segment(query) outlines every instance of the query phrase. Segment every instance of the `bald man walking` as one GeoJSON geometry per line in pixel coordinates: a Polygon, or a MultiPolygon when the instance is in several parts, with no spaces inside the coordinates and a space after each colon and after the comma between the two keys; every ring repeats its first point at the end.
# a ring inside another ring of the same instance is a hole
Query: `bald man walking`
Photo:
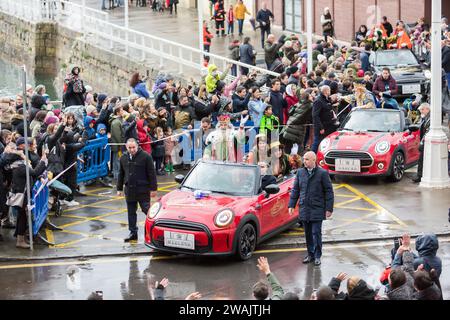
{"type": "Polygon", "coordinates": [[[292,214],[297,203],[299,200],[299,220],[304,226],[308,255],[304,258],[303,263],[309,263],[314,262],[315,266],[320,266],[322,253],[322,221],[331,217],[333,211],[334,199],[334,193],[330,177],[327,171],[316,166],[316,154],[312,151],[305,153],[303,158],[304,168],[298,169],[291,193],[288,208],[290,214],[292,214]]]}

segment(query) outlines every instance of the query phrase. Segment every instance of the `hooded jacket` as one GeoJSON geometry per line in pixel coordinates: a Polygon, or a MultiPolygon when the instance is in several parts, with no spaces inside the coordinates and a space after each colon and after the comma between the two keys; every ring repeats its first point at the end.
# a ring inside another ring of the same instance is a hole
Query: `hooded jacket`
{"type": "Polygon", "coordinates": [[[144,128],[144,121],[146,120],[141,119],[137,121],[137,132],[140,146],[143,150],[149,154],[151,154],[152,150],[151,149],[151,141],[152,141],[150,137],[147,133],[144,128]]]}
{"type": "Polygon", "coordinates": [[[439,278],[442,271],[442,262],[440,258],[436,256],[437,251],[439,247],[438,240],[435,234],[425,234],[418,237],[415,242],[416,248],[420,257],[414,259],[414,266],[415,270],[420,264],[424,265],[425,270],[429,272],[431,269],[435,269],[439,278]]]}
{"type": "Polygon", "coordinates": [[[218,74],[214,75],[213,74],[215,71],[216,73],[218,69],[216,65],[212,64],[208,66],[208,74],[205,79],[206,87],[208,93],[212,93],[216,90],[217,86],[217,82],[222,79],[221,78],[218,74]]]}
{"type": "Polygon", "coordinates": [[[89,125],[92,121],[96,120],[90,116],[86,116],[84,119],[84,126],[86,135],[88,140],[91,140],[96,138],[96,131],[95,129],[90,127],[89,125]]]}
{"type": "Polygon", "coordinates": [[[105,125],[103,124],[99,124],[98,123],[96,132],[96,137],[97,139],[107,137],[106,131],[107,129],[105,125]],[[101,134],[100,132],[101,130],[105,130],[105,134],[101,134]]]}

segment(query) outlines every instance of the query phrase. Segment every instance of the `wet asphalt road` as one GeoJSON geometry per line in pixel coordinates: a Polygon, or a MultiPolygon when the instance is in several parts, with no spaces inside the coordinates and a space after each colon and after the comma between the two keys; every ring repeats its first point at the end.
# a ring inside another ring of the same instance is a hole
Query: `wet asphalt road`
{"type": "MultiPolygon", "coordinates": [[[[135,299],[151,300],[149,285],[166,276],[170,282],[167,291],[167,299],[183,299],[191,292],[198,291],[203,295],[203,299],[251,299],[251,288],[253,284],[264,277],[256,267],[257,258],[262,255],[268,257],[271,268],[286,291],[296,292],[303,299],[308,299],[313,290],[326,283],[341,271],[361,277],[374,287],[379,285],[378,278],[386,263],[389,263],[389,251],[392,241],[387,242],[368,242],[356,244],[345,243],[337,245],[325,245],[321,268],[310,265],[304,265],[300,262],[304,255],[304,249],[289,249],[262,251],[257,252],[251,260],[243,262],[222,258],[191,258],[183,256],[153,256],[141,255],[130,257],[102,258],[82,261],[78,260],[55,260],[39,261],[28,264],[3,263],[0,267],[0,299],[86,299],[92,291],[103,291],[105,300],[135,299]],[[67,275],[73,273],[72,278],[67,275]]],[[[443,271],[441,278],[445,299],[450,298],[450,273],[446,272],[450,266],[450,238],[440,238],[441,245],[438,253],[443,261],[443,271]]]]}

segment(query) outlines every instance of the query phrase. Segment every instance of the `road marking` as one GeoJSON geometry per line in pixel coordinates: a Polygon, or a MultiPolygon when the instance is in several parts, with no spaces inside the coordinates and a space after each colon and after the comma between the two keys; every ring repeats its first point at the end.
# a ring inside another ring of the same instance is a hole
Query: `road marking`
{"type": "Polygon", "coordinates": [[[402,226],[407,227],[407,226],[403,221],[393,214],[384,208],[374,201],[364,194],[363,193],[347,184],[343,185],[349,190],[353,192],[376,208],[379,209],[379,214],[385,214],[389,215],[392,219],[402,226]]]}
{"type": "Polygon", "coordinates": [[[104,200],[96,202],[93,204],[91,204],[81,205],[73,208],[65,209],[64,212],[68,212],[78,210],[82,208],[85,208],[90,206],[91,205],[96,205],[110,202],[121,199],[124,199],[124,197],[114,197],[116,198],[104,200]]]}
{"type": "MultiPolygon", "coordinates": [[[[45,229],[47,240],[52,243],[56,243],[55,242],[52,230],[48,229],[45,229]]],[[[50,248],[54,248],[54,246],[53,245],[49,245],[50,248]]]]}
{"type": "Polygon", "coordinates": [[[112,212],[94,217],[86,218],[86,219],[82,221],[78,221],[74,222],[59,226],[59,227],[64,229],[65,228],[81,224],[86,222],[95,220],[101,218],[123,213],[127,211],[127,209],[123,209],[118,211],[112,212]]]}
{"type": "Polygon", "coordinates": [[[87,192],[91,193],[93,193],[97,191],[111,190],[111,188],[106,187],[102,187],[100,188],[88,189],[84,189],[88,191],[86,192],[84,192],[82,193],[87,193],[87,192]]]}
{"type": "Polygon", "coordinates": [[[284,236],[301,236],[305,235],[305,232],[284,232],[286,233],[282,233],[279,235],[284,236]]]}
{"type": "MultiPolygon", "coordinates": [[[[95,264],[99,264],[123,262],[136,262],[148,260],[150,261],[165,260],[184,259],[190,258],[190,256],[182,255],[183,256],[176,255],[164,256],[166,255],[153,256],[151,251],[148,256],[142,257],[126,257],[103,259],[97,259],[81,261],[77,260],[54,262],[32,263],[27,264],[1,265],[0,270],[43,267],[59,266],[95,264]]],[[[335,244],[325,244],[323,247],[327,249],[341,249],[356,248],[379,247],[387,247],[392,246],[391,240],[384,240],[386,241],[380,242],[357,244],[349,244],[345,245],[335,244]]],[[[307,248],[288,248],[286,249],[277,249],[257,250],[253,254],[281,253],[298,252],[307,251],[307,248]]],[[[441,238],[438,242],[443,243],[450,242],[450,238],[441,238]]]]}
{"type": "Polygon", "coordinates": [[[358,210],[356,211],[366,211],[377,212],[380,210],[372,208],[355,207],[340,206],[339,209],[358,210]]]}
{"type": "Polygon", "coordinates": [[[342,205],[350,204],[351,203],[355,202],[362,199],[360,198],[362,197],[356,196],[358,197],[354,197],[351,199],[346,201],[340,202],[334,205],[334,208],[338,208],[342,205]]]}
{"type": "Polygon", "coordinates": [[[327,231],[337,229],[354,223],[363,221],[363,220],[367,218],[379,214],[376,212],[372,212],[374,213],[369,213],[358,218],[349,220],[349,221],[337,226],[332,227],[327,229],[327,231]]]}
{"type": "Polygon", "coordinates": [[[335,194],[335,197],[342,197],[349,198],[353,198],[356,196],[354,195],[339,194],[335,194]]]}

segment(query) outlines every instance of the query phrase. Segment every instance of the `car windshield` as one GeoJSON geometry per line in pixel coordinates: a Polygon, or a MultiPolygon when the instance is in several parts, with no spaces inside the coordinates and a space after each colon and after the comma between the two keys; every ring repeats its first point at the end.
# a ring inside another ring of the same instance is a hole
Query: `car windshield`
{"type": "Polygon", "coordinates": [[[182,186],[189,189],[194,190],[210,191],[216,193],[221,193],[225,194],[246,196],[253,195],[255,190],[255,184],[257,180],[257,167],[241,165],[224,165],[213,163],[200,162],[185,180],[182,186]]]}
{"type": "Polygon", "coordinates": [[[415,65],[419,64],[416,58],[413,53],[409,50],[397,50],[393,51],[377,51],[376,56],[375,66],[387,66],[408,65],[415,65]]]}
{"type": "Polygon", "coordinates": [[[397,132],[401,131],[401,126],[400,113],[398,112],[367,111],[352,111],[347,117],[341,125],[341,129],[353,131],[385,132],[390,132],[392,131],[397,132]]]}

